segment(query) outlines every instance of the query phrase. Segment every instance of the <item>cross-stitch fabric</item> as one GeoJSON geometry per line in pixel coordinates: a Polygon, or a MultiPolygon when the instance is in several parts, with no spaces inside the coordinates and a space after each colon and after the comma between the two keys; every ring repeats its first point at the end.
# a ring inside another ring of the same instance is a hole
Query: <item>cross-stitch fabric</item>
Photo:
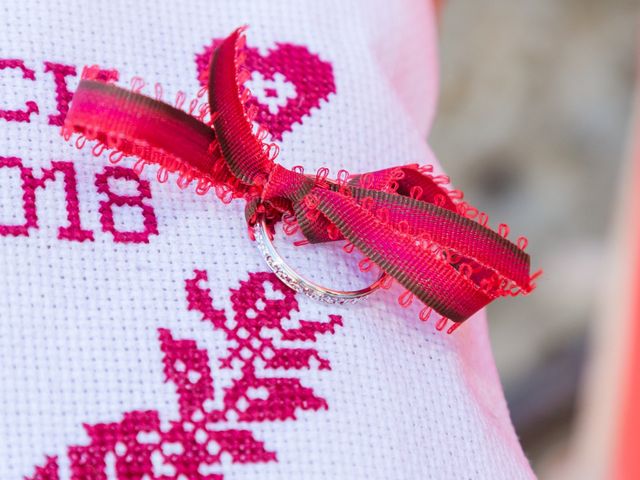
{"type": "MultiPolygon", "coordinates": [[[[44,480],[88,479],[517,479],[534,477],[513,430],[490,351],[483,312],[450,335],[437,331],[435,318],[421,322],[417,303],[402,309],[396,301],[400,289],[379,292],[358,305],[334,306],[317,303],[284,287],[268,269],[247,232],[242,202],[222,203],[211,193],[200,196],[191,187],[181,191],[173,180],[160,184],[157,169],[148,165],[139,175],[131,158],[120,161],[77,140],[65,141],[59,133],[83,65],[98,65],[102,75],[126,86],[134,76],[146,81],[143,91],[171,102],[184,91],[186,109],[201,87],[212,46],[240,25],[248,24],[247,63],[258,120],[282,148],[278,161],[286,165],[360,172],[409,163],[437,164],[426,141],[437,101],[436,18],[430,1],[328,0],[138,2],[8,1],[0,6],[0,478],[44,480]]],[[[356,258],[335,245],[293,247],[281,233],[275,242],[292,265],[317,281],[339,288],[356,288],[373,279],[359,271],[356,258]]]]}

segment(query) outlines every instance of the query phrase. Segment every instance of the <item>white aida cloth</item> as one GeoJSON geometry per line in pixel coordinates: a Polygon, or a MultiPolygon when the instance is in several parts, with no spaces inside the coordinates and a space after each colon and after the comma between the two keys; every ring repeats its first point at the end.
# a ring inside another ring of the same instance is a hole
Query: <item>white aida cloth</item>
{"type": "MultiPolygon", "coordinates": [[[[452,335],[436,331],[433,319],[421,323],[418,304],[402,309],[395,300],[400,290],[378,292],[368,302],[344,307],[319,304],[285,290],[272,277],[246,231],[242,201],[224,205],[211,193],[199,197],[192,187],[180,191],[173,180],[160,185],[154,167],[146,167],[139,179],[132,169],[135,158],[111,166],[107,154],[92,156],[90,144],[80,151],[60,136],[60,124],[84,64],[117,71],[122,86],[138,75],[150,85],[143,90],[153,96],[156,81],[170,103],[181,89],[191,100],[200,89],[198,74],[208,45],[246,23],[252,75],[249,84],[260,106],[259,116],[280,145],[282,164],[360,172],[409,163],[436,163],[425,140],[434,115],[437,93],[436,21],[433,6],[426,0],[129,1],[7,0],[0,5],[0,479],[287,479],[520,479],[533,477],[511,425],[489,346],[483,313],[472,318],[452,335]]],[[[333,246],[288,248],[280,241],[284,253],[298,269],[332,287],[367,282],[351,257],[333,246]]]]}

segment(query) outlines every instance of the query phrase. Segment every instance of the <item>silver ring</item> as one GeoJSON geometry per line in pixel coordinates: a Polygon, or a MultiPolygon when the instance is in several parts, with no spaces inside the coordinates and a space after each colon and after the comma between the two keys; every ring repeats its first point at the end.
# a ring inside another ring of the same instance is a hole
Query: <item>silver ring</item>
{"type": "Polygon", "coordinates": [[[271,240],[266,223],[266,219],[262,216],[254,226],[255,238],[259,249],[268,265],[280,280],[294,290],[318,301],[330,304],[350,304],[358,302],[380,288],[387,274],[383,271],[377,280],[363,289],[351,291],[342,291],[329,288],[319,285],[303,277],[290,267],[278,253],[271,240]]]}

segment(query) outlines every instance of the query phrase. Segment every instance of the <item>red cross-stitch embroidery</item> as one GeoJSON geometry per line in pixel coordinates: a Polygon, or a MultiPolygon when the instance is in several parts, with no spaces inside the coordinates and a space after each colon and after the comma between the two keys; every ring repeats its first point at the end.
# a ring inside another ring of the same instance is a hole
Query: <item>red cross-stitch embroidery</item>
{"type": "MultiPolygon", "coordinates": [[[[314,359],[320,369],[330,369],[330,362],[319,354],[315,348],[303,347],[289,348],[274,344],[272,334],[277,331],[277,342],[316,342],[320,335],[334,332],[343,323],[340,316],[331,314],[326,322],[300,320],[296,328],[286,328],[293,311],[298,311],[297,295],[277,279],[274,274],[264,272],[250,273],[248,279],[240,282],[239,288],[229,290],[234,316],[228,317],[224,310],[215,308],[208,288],[202,284],[208,280],[206,271],[195,270],[193,278],[186,280],[188,310],[200,312],[203,321],[224,334],[229,345],[225,355],[219,358],[219,369],[239,368],[240,376],[219,394],[215,389],[208,352],[191,339],[176,339],[169,329],[159,329],[159,338],[166,380],[174,384],[178,398],[179,418],[170,422],[168,427],[161,426],[159,412],[153,410],[125,412],[121,421],[84,426],[89,439],[88,445],[69,446],[68,455],[72,480],[176,480],[180,479],[223,480],[221,468],[224,458],[235,464],[261,463],[277,461],[276,454],[248,428],[252,422],[295,420],[297,411],[328,409],[327,402],[297,378],[266,375],[262,372],[276,369],[293,370],[310,368],[314,359]],[[229,428],[224,424],[232,419],[239,422],[243,428],[229,428]]],[[[60,480],[57,456],[49,456],[28,480],[60,480]]]]}
{"type": "MultiPolygon", "coordinates": [[[[265,104],[260,102],[254,94],[245,107],[257,106],[255,121],[266,128],[275,140],[282,140],[284,132],[291,131],[294,123],[302,123],[303,117],[310,115],[312,109],[320,107],[320,102],[327,100],[330,94],[336,92],[332,65],[310,51],[304,46],[285,43],[276,43],[276,47],[269,50],[267,55],[261,55],[256,47],[245,47],[246,59],[244,65],[255,76],[262,76],[265,83],[263,87],[265,98],[279,97],[280,93],[274,86],[278,75],[293,87],[293,91],[283,99],[282,104],[273,111],[265,104]]],[[[223,39],[215,39],[211,45],[206,47],[202,53],[196,55],[196,64],[200,81],[203,86],[207,85],[209,64],[213,50],[223,39]]]]}

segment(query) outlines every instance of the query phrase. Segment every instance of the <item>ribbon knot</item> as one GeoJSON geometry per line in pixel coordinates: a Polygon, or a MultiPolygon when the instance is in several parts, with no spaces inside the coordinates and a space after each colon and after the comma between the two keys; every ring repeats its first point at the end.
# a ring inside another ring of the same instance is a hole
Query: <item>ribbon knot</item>
{"type": "Polygon", "coordinates": [[[274,162],[278,147],[265,142],[265,130],[254,133],[252,112],[244,107],[251,94],[242,84],[249,76],[242,64],[244,35],[240,28],[222,42],[213,53],[208,78],[208,103],[201,107],[199,119],[165,103],[99,80],[87,69],[76,92],[63,129],[65,136],[78,133],[99,143],[99,151],[110,148],[125,155],[138,156],[140,168],[150,162],[160,165],[159,179],[166,179],[166,172],[178,172],[181,187],[197,180],[197,193],[204,193],[212,187],[225,203],[239,197],[247,200],[245,215],[250,228],[263,216],[271,227],[285,218],[285,232],[291,233],[299,228],[309,244],[346,239],[345,251],[357,249],[366,257],[368,266],[374,263],[405,288],[400,302],[407,306],[414,297],[425,304],[425,311],[432,309],[455,322],[461,322],[497,297],[531,292],[533,285],[529,270],[529,257],[521,248],[486,226],[486,217],[462,200],[462,193],[445,189],[448,178],[432,175],[432,167],[409,165],[353,175],[341,170],[334,181],[328,179],[328,169],[322,168],[313,176],[305,175],[301,168],[288,169],[274,162]],[[211,121],[203,121],[208,111],[211,121]]]}

